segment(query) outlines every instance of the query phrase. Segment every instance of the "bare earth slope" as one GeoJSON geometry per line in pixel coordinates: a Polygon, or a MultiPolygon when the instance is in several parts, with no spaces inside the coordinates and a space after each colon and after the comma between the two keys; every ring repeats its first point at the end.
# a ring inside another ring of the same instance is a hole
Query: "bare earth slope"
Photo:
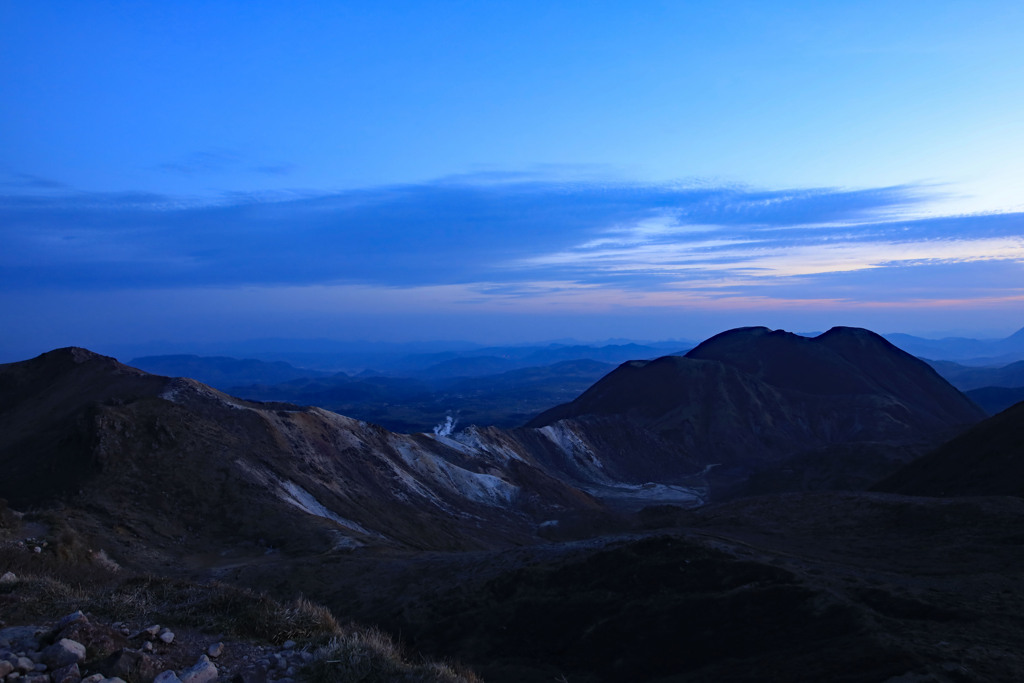
{"type": "Polygon", "coordinates": [[[60,499],[73,508],[119,524],[126,532],[125,545],[146,537],[148,546],[171,545],[196,536],[306,549],[385,544],[414,547],[484,547],[532,538],[538,522],[565,510],[598,509],[597,502],[512,454],[470,449],[453,440],[431,435],[401,435],[326,411],[283,404],[261,404],[235,399],[194,381],[152,376],[82,349],[61,349],[28,361],[0,366],[0,466],[6,474],[0,481],[0,495],[17,507],[33,506],[60,499]]]}

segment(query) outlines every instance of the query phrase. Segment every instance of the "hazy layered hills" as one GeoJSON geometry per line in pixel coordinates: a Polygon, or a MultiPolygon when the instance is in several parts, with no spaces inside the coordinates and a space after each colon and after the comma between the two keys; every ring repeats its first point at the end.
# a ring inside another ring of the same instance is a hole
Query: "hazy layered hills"
{"type": "Polygon", "coordinates": [[[967,366],[951,361],[927,360],[944,378],[967,395],[988,413],[993,415],[1024,399],[1024,361],[1019,361],[1002,366],[985,367],[967,366]]]}
{"type": "MultiPolygon", "coordinates": [[[[428,431],[451,415],[457,422],[512,427],[553,406],[573,399],[620,362],[655,359],[670,351],[678,355],[695,345],[684,342],[639,343],[625,342],[604,345],[558,344],[539,346],[480,347],[465,343],[448,342],[442,350],[427,351],[411,346],[386,346],[374,353],[370,348],[321,342],[317,352],[293,341],[293,352],[268,350],[288,347],[290,342],[281,340],[239,349],[264,359],[182,355],[148,356],[133,359],[129,364],[156,374],[191,377],[236,396],[258,400],[284,401],[321,407],[382,425],[394,431],[428,431]],[[286,358],[306,365],[300,368],[275,358],[286,358]],[[343,367],[344,371],[322,369],[343,367]]],[[[954,338],[932,340],[898,334],[885,335],[896,346],[925,359],[946,379],[992,415],[1024,399],[1024,359],[1007,364],[1009,359],[1024,358],[1024,336],[1018,333],[1001,341],[954,338]]]]}
{"type": "Polygon", "coordinates": [[[274,378],[281,362],[310,377],[342,372],[353,377],[367,374],[433,380],[498,374],[519,369],[544,366],[570,360],[591,360],[611,364],[684,352],[696,344],[684,341],[670,341],[649,343],[621,342],[593,345],[573,343],[552,343],[544,345],[498,346],[485,347],[464,342],[436,343],[427,347],[442,346],[439,350],[427,350],[420,345],[348,344],[324,342],[313,349],[299,341],[279,340],[267,345],[243,345],[233,351],[230,358],[223,354],[198,356],[194,355],[149,355],[132,357],[128,364],[138,368],[182,376],[193,376],[179,371],[208,372],[207,378],[225,382],[225,386],[255,383],[270,384],[282,381],[274,378]],[[266,362],[267,375],[260,377],[248,370],[266,362]],[[245,358],[245,366],[233,361],[240,356],[245,358]]]}
{"type": "Polygon", "coordinates": [[[133,359],[129,365],[153,374],[178,377],[188,377],[217,388],[224,389],[228,387],[255,384],[274,384],[288,382],[292,380],[328,376],[332,373],[310,369],[301,369],[283,361],[266,361],[254,359],[239,359],[222,356],[201,356],[190,354],[177,354],[175,355],[150,356],[133,359]]]}
{"type": "MultiPolygon", "coordinates": [[[[619,363],[636,358],[652,358],[665,353],[659,346],[628,344],[596,346],[554,344],[542,347],[498,347],[370,359],[359,356],[339,356],[339,360],[356,363],[374,359],[376,364],[356,372],[328,372],[296,367],[284,362],[189,355],[146,356],[130,360],[130,365],[156,374],[190,377],[236,396],[255,400],[284,401],[305,405],[314,405],[403,432],[428,431],[451,416],[458,422],[510,427],[520,425],[547,408],[572,399],[619,363]]],[[[665,343],[664,349],[678,348],[672,343],[665,343]]]]}
{"type": "Polygon", "coordinates": [[[939,339],[929,339],[898,333],[884,335],[888,340],[900,348],[918,357],[933,359],[952,360],[968,365],[993,365],[1010,363],[1024,359],[1024,327],[1008,337],[1001,339],[978,339],[954,337],[939,339]]]}
{"type": "Polygon", "coordinates": [[[476,424],[509,427],[520,425],[541,411],[574,398],[615,366],[599,361],[581,359],[558,362],[550,365],[512,370],[494,375],[428,379],[392,377],[377,375],[350,376],[340,373],[327,377],[300,379],[273,385],[260,384],[228,387],[228,393],[256,400],[281,400],[304,405],[314,405],[379,424],[395,431],[429,431],[451,416],[458,424],[476,424]]]}
{"type": "MultiPolygon", "coordinates": [[[[653,432],[665,446],[660,452],[678,454],[662,464],[647,463],[646,469],[681,474],[681,461],[721,466],[713,475],[723,487],[742,482],[747,490],[797,490],[807,488],[862,488],[985,417],[982,411],[925,364],[870,331],[837,327],[813,339],[765,328],[744,328],[716,335],[683,356],[623,364],[571,403],[548,410],[528,424],[533,427],[570,423],[593,442],[622,429],[653,432]]],[[[630,456],[623,451],[616,460],[629,462],[630,456]]]]}

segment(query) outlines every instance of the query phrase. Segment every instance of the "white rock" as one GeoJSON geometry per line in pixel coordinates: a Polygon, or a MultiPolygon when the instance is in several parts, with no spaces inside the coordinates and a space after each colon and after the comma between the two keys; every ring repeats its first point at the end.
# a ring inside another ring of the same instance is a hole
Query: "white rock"
{"type": "Polygon", "coordinates": [[[181,683],[181,681],[177,675],[173,670],[166,670],[154,677],[153,683],[181,683]]]}
{"type": "Polygon", "coordinates": [[[169,644],[173,642],[176,635],[168,629],[164,628],[159,634],[159,638],[163,643],[169,644]]]}
{"type": "Polygon", "coordinates": [[[73,624],[81,622],[88,623],[88,620],[86,616],[80,609],[63,617],[57,624],[54,630],[55,632],[59,632],[73,624]]]}
{"type": "Polygon", "coordinates": [[[210,657],[217,658],[223,653],[224,649],[224,645],[221,641],[210,645],[207,651],[207,653],[210,657]]]}
{"type": "Polygon", "coordinates": [[[180,679],[182,683],[209,683],[216,680],[218,673],[217,668],[206,655],[201,655],[197,663],[192,667],[182,672],[180,679]]]}
{"type": "Polygon", "coordinates": [[[96,673],[98,674],[93,674],[83,679],[81,683],[100,683],[106,679],[102,674],[96,673]]]}
{"type": "Polygon", "coordinates": [[[17,576],[13,572],[7,571],[0,578],[0,584],[12,584],[18,582],[17,576]]]}
{"type": "Polygon", "coordinates": [[[80,669],[77,663],[75,663],[54,671],[50,677],[53,683],[80,683],[82,677],[80,669]]]}
{"type": "Polygon", "coordinates": [[[86,649],[84,645],[73,640],[62,638],[56,643],[44,649],[40,656],[41,661],[53,669],[57,669],[73,663],[79,663],[84,661],[86,657],[86,649]]]}

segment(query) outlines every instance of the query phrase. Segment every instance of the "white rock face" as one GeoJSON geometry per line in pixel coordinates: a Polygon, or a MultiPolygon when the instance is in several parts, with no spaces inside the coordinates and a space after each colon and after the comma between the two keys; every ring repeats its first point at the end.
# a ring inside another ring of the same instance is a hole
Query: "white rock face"
{"type": "Polygon", "coordinates": [[[155,677],[153,683],[181,683],[180,679],[173,670],[166,670],[159,674],[155,677]]]}
{"type": "Polygon", "coordinates": [[[74,663],[80,663],[84,661],[86,656],[86,649],[84,645],[73,640],[62,638],[56,643],[44,649],[41,654],[40,660],[51,669],[58,669],[74,663]]]}
{"type": "Polygon", "coordinates": [[[218,675],[217,668],[205,654],[200,656],[198,662],[193,666],[182,672],[180,677],[181,683],[209,683],[216,680],[218,675]]]}

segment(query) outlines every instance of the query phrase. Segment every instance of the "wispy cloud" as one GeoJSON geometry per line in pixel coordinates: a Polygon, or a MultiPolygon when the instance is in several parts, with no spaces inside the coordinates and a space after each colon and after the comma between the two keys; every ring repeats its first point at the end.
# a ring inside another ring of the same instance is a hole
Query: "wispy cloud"
{"type": "Polygon", "coordinates": [[[819,188],[771,191],[724,187],[600,182],[552,182],[525,176],[486,175],[479,183],[469,178],[270,200],[236,195],[214,204],[197,205],[158,195],[65,193],[51,196],[11,194],[0,197],[0,278],[4,287],[93,289],[263,286],[269,287],[356,286],[403,289],[456,287],[470,300],[553,302],[575,301],[700,302],[752,301],[770,292],[772,300],[807,300],[807,287],[817,300],[906,300],[956,280],[963,296],[1007,297],[1024,291],[1024,214],[913,218],[930,197],[922,187],[904,186],[851,191],[819,188]],[[981,266],[997,276],[975,277],[981,266]]]}
{"type": "Polygon", "coordinates": [[[190,176],[223,172],[239,164],[242,160],[242,155],[235,151],[224,149],[198,151],[180,159],[159,164],[159,169],[166,172],[190,176]]]}
{"type": "Polygon", "coordinates": [[[31,174],[21,173],[16,173],[0,181],[0,187],[12,188],[18,190],[62,190],[67,188],[67,184],[51,179],[31,174]]]}

